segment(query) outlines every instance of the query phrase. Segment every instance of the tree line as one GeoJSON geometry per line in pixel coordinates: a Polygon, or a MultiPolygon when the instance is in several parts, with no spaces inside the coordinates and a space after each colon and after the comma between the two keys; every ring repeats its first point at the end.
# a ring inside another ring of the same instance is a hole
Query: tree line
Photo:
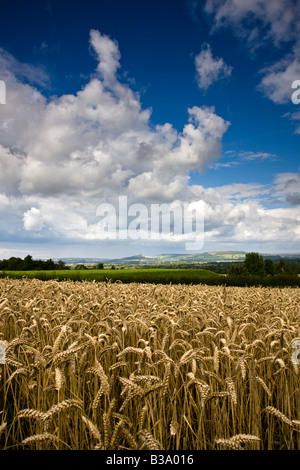
{"type": "Polygon", "coordinates": [[[277,262],[275,262],[271,259],[268,258],[264,259],[260,254],[255,252],[251,252],[246,254],[243,264],[239,265],[234,265],[229,268],[227,272],[228,275],[254,275],[261,276],[288,275],[297,275],[298,270],[296,265],[288,263],[281,259],[277,262]]]}
{"type": "Polygon", "coordinates": [[[47,260],[34,260],[31,255],[27,255],[24,259],[17,257],[13,257],[6,259],[0,260],[0,270],[17,271],[45,270],[66,270],[71,269],[63,261],[59,260],[58,262],[54,262],[51,258],[47,260]]]}
{"type": "Polygon", "coordinates": [[[229,285],[253,285],[276,286],[285,285],[296,286],[300,286],[300,279],[298,274],[299,270],[299,263],[292,264],[280,259],[277,263],[268,258],[264,259],[259,253],[254,252],[246,254],[243,264],[233,265],[228,269],[226,281],[229,285]]]}
{"type": "MultiPolygon", "coordinates": [[[[51,258],[46,260],[34,260],[31,255],[27,255],[24,259],[17,257],[13,257],[6,259],[0,260],[0,270],[15,271],[30,271],[55,270],[67,270],[72,269],[65,262],[61,260],[54,262],[51,258]]],[[[85,264],[80,264],[76,265],[74,269],[78,270],[93,269],[104,269],[104,263],[99,263],[89,268],[85,264]]],[[[113,265],[110,269],[116,269],[113,265]]]]}

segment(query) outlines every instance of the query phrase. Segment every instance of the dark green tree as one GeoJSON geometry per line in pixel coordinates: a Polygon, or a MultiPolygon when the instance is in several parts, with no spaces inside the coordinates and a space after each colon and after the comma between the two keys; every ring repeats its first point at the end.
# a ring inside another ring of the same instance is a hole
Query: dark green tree
{"type": "Polygon", "coordinates": [[[60,260],[56,263],[56,269],[61,270],[68,270],[69,268],[64,261],[60,260]]]}
{"type": "Polygon", "coordinates": [[[26,270],[33,270],[35,264],[33,259],[31,255],[28,255],[24,258],[23,263],[23,269],[26,270]]]}
{"type": "Polygon", "coordinates": [[[75,269],[78,270],[85,270],[88,268],[83,264],[79,264],[75,266],[75,269]]]}
{"type": "Polygon", "coordinates": [[[49,270],[54,270],[56,269],[56,265],[52,259],[51,258],[49,259],[44,262],[43,261],[42,269],[49,270]]]}
{"type": "Polygon", "coordinates": [[[231,266],[230,266],[227,272],[228,275],[239,276],[243,275],[247,275],[249,273],[244,265],[233,265],[231,266]]]}
{"type": "Polygon", "coordinates": [[[265,273],[264,270],[264,265],[263,258],[259,253],[253,252],[249,253],[247,253],[244,261],[244,265],[248,272],[253,275],[262,275],[265,273]]]}
{"type": "Polygon", "coordinates": [[[283,259],[279,259],[281,260],[275,265],[276,274],[284,274],[286,269],[286,264],[283,259]]]}
{"type": "Polygon", "coordinates": [[[22,270],[23,266],[23,260],[20,258],[12,257],[8,260],[8,264],[7,268],[9,271],[22,270]]]}
{"type": "Polygon", "coordinates": [[[274,267],[274,261],[268,258],[264,260],[264,267],[266,274],[270,275],[274,275],[275,270],[274,267]]]}
{"type": "Polygon", "coordinates": [[[99,262],[96,267],[96,269],[104,269],[104,263],[100,262],[99,262]]]}
{"type": "Polygon", "coordinates": [[[287,263],[282,259],[280,259],[278,263],[275,264],[275,270],[276,274],[290,274],[292,275],[297,273],[295,266],[291,265],[292,264],[287,263]]]}

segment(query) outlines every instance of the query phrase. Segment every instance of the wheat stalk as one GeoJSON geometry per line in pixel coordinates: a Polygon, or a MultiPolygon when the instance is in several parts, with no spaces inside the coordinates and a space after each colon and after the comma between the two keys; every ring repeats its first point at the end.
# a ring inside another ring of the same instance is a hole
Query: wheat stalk
{"type": "Polygon", "coordinates": [[[292,361],[292,346],[299,337],[299,289],[278,288],[238,288],[218,286],[194,285],[157,285],[133,283],[50,281],[0,279],[0,332],[0,338],[6,349],[6,363],[0,365],[0,385],[2,396],[0,419],[1,444],[5,448],[23,448],[27,429],[38,449],[48,449],[51,443],[56,449],[70,444],[70,448],[132,450],[148,449],[195,450],[262,448],[287,448],[296,450],[300,428],[298,417],[299,403],[299,366],[292,361]],[[274,418],[282,428],[279,434],[277,426],[267,424],[274,418]],[[63,440],[47,442],[48,433],[63,440]],[[218,440],[221,428],[224,439],[218,440]]]}
{"type": "Polygon", "coordinates": [[[53,406],[45,413],[44,414],[44,419],[49,419],[51,418],[55,415],[67,410],[71,408],[75,408],[81,410],[81,412],[83,408],[83,404],[80,400],[72,399],[67,399],[53,406]]]}
{"type": "Polygon", "coordinates": [[[5,430],[7,426],[7,422],[2,422],[0,426],[0,437],[1,435],[5,430]]]}
{"type": "Polygon", "coordinates": [[[155,440],[152,434],[148,431],[144,429],[139,432],[139,436],[142,441],[146,447],[150,450],[163,450],[157,440],[155,440]]]}
{"type": "Polygon", "coordinates": [[[177,421],[173,420],[172,420],[170,424],[170,432],[171,436],[175,436],[177,433],[179,429],[179,425],[177,421]]]}
{"type": "Polygon", "coordinates": [[[33,435],[24,439],[21,443],[24,445],[35,443],[46,442],[50,442],[55,443],[62,442],[58,437],[52,434],[45,432],[44,433],[33,435]]]}
{"type": "Polygon", "coordinates": [[[265,408],[265,411],[276,417],[283,422],[288,425],[292,427],[293,425],[292,420],[291,420],[288,418],[281,412],[277,409],[271,406],[269,406],[265,408]]]}
{"type": "Polygon", "coordinates": [[[103,445],[100,432],[97,426],[91,421],[89,419],[82,415],[81,417],[83,421],[91,433],[94,438],[98,441],[98,445],[102,447],[103,445]]]}
{"type": "Polygon", "coordinates": [[[237,405],[237,396],[235,386],[233,381],[231,377],[226,377],[225,382],[226,380],[227,387],[231,397],[232,401],[234,405],[237,405]]]}

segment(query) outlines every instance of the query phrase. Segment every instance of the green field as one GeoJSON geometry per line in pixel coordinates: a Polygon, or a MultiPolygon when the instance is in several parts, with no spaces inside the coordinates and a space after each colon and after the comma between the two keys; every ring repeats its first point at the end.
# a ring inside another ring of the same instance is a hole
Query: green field
{"type": "Polygon", "coordinates": [[[58,279],[59,280],[90,281],[94,280],[100,282],[111,280],[112,281],[120,281],[124,283],[132,282],[172,284],[182,283],[187,284],[209,283],[213,281],[221,281],[224,277],[211,271],[203,269],[146,269],[108,270],[73,270],[41,271],[6,271],[2,273],[2,277],[18,278],[19,279],[23,277],[30,278],[36,278],[42,280],[58,279]]]}

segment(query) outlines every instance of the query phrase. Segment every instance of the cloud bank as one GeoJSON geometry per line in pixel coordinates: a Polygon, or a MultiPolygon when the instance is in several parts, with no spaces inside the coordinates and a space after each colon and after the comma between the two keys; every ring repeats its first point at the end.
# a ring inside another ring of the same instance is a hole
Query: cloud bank
{"type": "MultiPolygon", "coordinates": [[[[2,242],[60,244],[64,245],[97,241],[97,207],[104,202],[116,204],[120,195],[127,195],[129,203],[188,203],[199,200],[205,201],[206,241],[210,243],[278,242],[292,245],[300,239],[296,189],[292,185],[290,193],[284,193],[279,179],[275,181],[273,198],[277,195],[287,201],[291,198],[292,208],[266,210],[262,202],[269,189],[255,185],[230,185],[217,188],[208,188],[189,184],[189,173],[194,170],[203,172],[220,158],[222,139],[230,124],[217,115],[214,108],[193,106],[187,110],[187,121],[180,133],[169,123],[154,126],[151,121],[151,109],[143,109],[139,97],[129,86],[118,79],[121,56],[117,42],[95,30],[90,31],[90,45],[97,61],[97,65],[86,85],[75,94],[64,95],[48,99],[35,87],[49,81],[45,71],[19,62],[0,49],[0,72],[7,85],[7,104],[0,108],[0,235],[2,242]]],[[[222,61],[211,57],[215,72],[198,72],[206,86],[222,73],[230,73],[222,61]]],[[[205,57],[211,59],[207,48],[205,57]]]]}

